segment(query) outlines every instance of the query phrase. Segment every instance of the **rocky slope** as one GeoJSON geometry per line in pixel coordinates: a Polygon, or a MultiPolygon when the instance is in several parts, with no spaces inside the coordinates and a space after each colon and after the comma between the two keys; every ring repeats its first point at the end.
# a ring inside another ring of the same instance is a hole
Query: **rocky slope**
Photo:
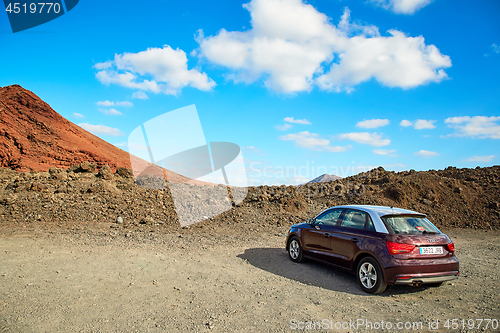
{"type": "MultiPolygon", "coordinates": [[[[85,162],[95,163],[99,167],[107,165],[114,171],[119,167],[131,167],[131,157],[129,153],[101,139],[62,117],[47,104],[31,91],[25,89],[18,85],[12,85],[0,88],[0,167],[8,168],[18,171],[48,171],[50,167],[65,168],[85,162]]],[[[135,164],[144,169],[150,166],[154,169],[153,173],[162,175],[164,171],[165,176],[172,182],[185,182],[189,179],[166,169],[162,170],[132,155],[135,164]]],[[[202,182],[190,181],[197,184],[202,182]]]]}
{"type": "Polygon", "coordinates": [[[67,168],[72,165],[87,161],[95,162],[100,166],[107,164],[113,169],[120,167],[130,167],[130,158],[128,153],[110,144],[72,123],[61,116],[46,103],[33,93],[17,85],[0,88],[0,162],[2,167],[7,167],[19,171],[28,171],[32,170],[47,171],[51,166],[67,168]]]}
{"type": "MultiPolygon", "coordinates": [[[[232,230],[236,233],[251,233],[281,229],[314,216],[327,207],[344,204],[366,204],[392,206],[411,209],[427,214],[438,227],[453,227],[483,229],[500,229],[500,165],[488,168],[462,169],[448,168],[444,170],[421,172],[410,171],[397,173],[378,168],[367,173],[326,183],[316,183],[303,186],[272,186],[250,187],[246,199],[239,205],[220,215],[191,226],[190,231],[202,228],[209,230],[232,230]]],[[[124,230],[128,229],[173,231],[180,228],[172,198],[168,189],[146,189],[137,185],[130,170],[121,167],[115,174],[106,166],[97,171],[94,164],[85,163],[66,170],[52,168],[47,172],[36,173],[32,172],[19,173],[8,169],[0,169],[0,223],[4,225],[13,224],[17,226],[50,228],[54,227],[73,228],[90,225],[98,225],[124,230]],[[123,223],[116,223],[118,217],[123,218],[123,223]]],[[[186,196],[199,198],[194,204],[210,209],[213,200],[203,198],[203,187],[186,185],[186,196]]]]}

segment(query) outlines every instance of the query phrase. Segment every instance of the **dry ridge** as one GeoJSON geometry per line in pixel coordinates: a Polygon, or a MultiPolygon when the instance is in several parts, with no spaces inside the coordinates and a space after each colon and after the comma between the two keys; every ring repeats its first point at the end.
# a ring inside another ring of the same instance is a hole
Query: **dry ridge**
{"type": "MultiPolygon", "coordinates": [[[[438,171],[417,172],[412,170],[398,173],[385,171],[382,167],[363,174],[330,182],[309,184],[302,186],[270,186],[250,187],[246,198],[241,204],[214,218],[192,225],[189,230],[199,229],[247,233],[258,231],[272,231],[274,226],[282,230],[288,226],[313,216],[327,207],[342,204],[366,204],[394,206],[411,209],[428,214],[430,219],[439,227],[449,228],[500,229],[499,187],[500,183],[500,166],[486,168],[466,169],[449,168],[438,171]]],[[[168,189],[146,189],[136,184],[130,169],[120,167],[114,174],[109,166],[96,170],[97,164],[87,162],[64,170],[53,167],[47,172],[26,172],[20,173],[7,169],[0,169],[0,222],[4,225],[12,224],[18,227],[65,228],[76,228],[95,225],[122,230],[130,229],[171,232],[180,228],[171,195],[168,189]],[[116,223],[118,217],[123,217],[123,223],[116,223]]],[[[187,196],[197,198],[196,204],[209,209],[213,202],[212,198],[204,197],[204,187],[185,184],[187,196]]]]}

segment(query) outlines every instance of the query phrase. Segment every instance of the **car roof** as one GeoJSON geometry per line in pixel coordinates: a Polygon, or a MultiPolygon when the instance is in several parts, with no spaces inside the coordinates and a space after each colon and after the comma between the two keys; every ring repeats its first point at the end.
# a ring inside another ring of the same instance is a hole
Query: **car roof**
{"type": "Polygon", "coordinates": [[[345,205],[341,206],[330,207],[332,208],[349,208],[363,210],[372,214],[378,215],[379,217],[387,215],[404,215],[408,214],[411,215],[415,215],[426,216],[426,214],[421,213],[405,209],[399,208],[383,206],[363,205],[345,205]]]}

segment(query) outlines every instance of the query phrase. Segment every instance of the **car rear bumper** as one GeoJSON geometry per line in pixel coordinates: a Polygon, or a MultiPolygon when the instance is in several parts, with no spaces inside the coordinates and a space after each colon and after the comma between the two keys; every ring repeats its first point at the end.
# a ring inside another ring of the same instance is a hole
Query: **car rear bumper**
{"type": "Polygon", "coordinates": [[[394,284],[403,285],[413,285],[426,284],[439,283],[452,280],[457,279],[459,275],[459,271],[453,271],[451,272],[447,272],[436,274],[426,274],[404,275],[400,275],[396,276],[396,280],[394,284]]]}
{"type": "Polygon", "coordinates": [[[388,266],[384,267],[384,276],[387,284],[413,284],[419,281],[423,284],[430,283],[437,283],[455,279],[458,277],[459,271],[459,263],[456,256],[443,258],[424,260],[407,260],[395,259],[393,258],[388,266]]]}

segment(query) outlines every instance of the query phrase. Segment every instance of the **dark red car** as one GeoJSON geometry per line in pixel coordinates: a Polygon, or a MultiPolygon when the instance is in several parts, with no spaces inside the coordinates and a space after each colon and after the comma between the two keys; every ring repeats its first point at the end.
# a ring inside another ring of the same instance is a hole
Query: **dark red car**
{"type": "Polygon", "coordinates": [[[293,225],[288,233],[286,241],[286,249],[292,261],[300,262],[308,258],[334,265],[355,272],[362,289],[369,293],[378,294],[384,291],[387,285],[402,284],[417,286],[424,284],[439,286],[444,282],[458,278],[459,272],[459,263],[454,253],[454,245],[448,237],[442,233],[427,219],[425,214],[403,209],[378,206],[347,205],[329,208],[305,223],[293,225]]]}

